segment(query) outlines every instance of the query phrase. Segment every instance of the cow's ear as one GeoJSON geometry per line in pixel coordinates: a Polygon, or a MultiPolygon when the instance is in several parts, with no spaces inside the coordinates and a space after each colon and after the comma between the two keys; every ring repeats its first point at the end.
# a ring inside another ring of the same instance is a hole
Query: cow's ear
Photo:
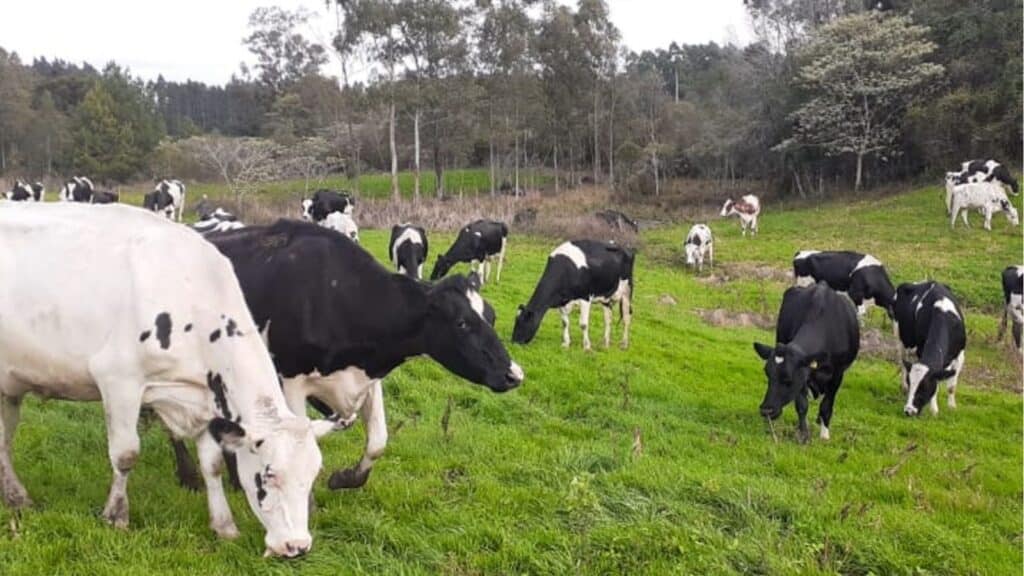
{"type": "Polygon", "coordinates": [[[764,360],[768,360],[772,355],[774,351],[774,348],[763,343],[755,342],[753,345],[754,349],[758,355],[760,357],[764,360]]]}
{"type": "Polygon", "coordinates": [[[214,439],[223,449],[233,452],[240,450],[245,445],[245,431],[243,427],[237,423],[227,419],[219,417],[215,417],[210,422],[208,426],[208,431],[214,439]]]}
{"type": "Polygon", "coordinates": [[[468,274],[467,278],[470,285],[473,290],[479,292],[481,287],[480,281],[480,277],[476,271],[473,271],[468,274]]]}

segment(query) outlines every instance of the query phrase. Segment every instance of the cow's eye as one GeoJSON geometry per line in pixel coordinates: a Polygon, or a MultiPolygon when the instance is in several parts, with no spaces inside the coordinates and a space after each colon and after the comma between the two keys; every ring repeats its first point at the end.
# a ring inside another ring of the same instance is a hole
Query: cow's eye
{"type": "Polygon", "coordinates": [[[457,328],[461,330],[465,330],[468,329],[468,325],[467,321],[463,318],[460,318],[457,322],[457,328]]]}

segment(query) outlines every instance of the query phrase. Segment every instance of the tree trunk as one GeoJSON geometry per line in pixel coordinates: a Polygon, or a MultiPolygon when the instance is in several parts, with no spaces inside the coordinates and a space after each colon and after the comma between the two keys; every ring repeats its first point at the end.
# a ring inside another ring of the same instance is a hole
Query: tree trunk
{"type": "Polygon", "coordinates": [[[855,191],[860,191],[862,182],[863,160],[864,156],[864,152],[858,152],[857,155],[856,173],[855,184],[855,191]]]}
{"type": "Polygon", "coordinates": [[[439,123],[435,119],[433,133],[433,163],[436,182],[435,191],[435,197],[441,198],[446,194],[443,177],[444,173],[444,168],[442,162],[441,143],[439,131],[439,123]]]}
{"type": "Polygon", "coordinates": [[[609,113],[608,122],[608,180],[608,186],[610,190],[614,191],[615,187],[614,154],[614,126],[615,118],[614,114],[615,96],[614,90],[615,86],[614,81],[614,75],[613,73],[610,83],[609,113]]]}
{"type": "Polygon", "coordinates": [[[674,71],[674,102],[678,104],[679,100],[679,86],[678,69],[674,66],[673,73],[674,71]]]}
{"type": "Polygon", "coordinates": [[[389,113],[389,142],[391,161],[391,178],[392,196],[395,201],[400,200],[400,195],[398,179],[398,164],[396,140],[395,130],[396,112],[396,107],[392,96],[389,113]]]}
{"type": "Polygon", "coordinates": [[[517,129],[514,135],[514,152],[515,156],[514,163],[514,184],[513,195],[518,198],[520,188],[519,179],[520,154],[519,151],[519,133],[517,129]]]}
{"type": "Polygon", "coordinates": [[[569,154],[570,170],[570,184],[569,189],[575,189],[576,185],[575,164],[574,146],[570,138],[569,154]]]}
{"type": "Polygon", "coordinates": [[[489,160],[490,182],[490,192],[492,197],[496,196],[496,184],[495,161],[495,149],[493,123],[492,121],[493,117],[489,107],[488,114],[489,138],[489,160]]]}
{"type": "Polygon", "coordinates": [[[599,179],[600,168],[599,124],[598,120],[599,108],[599,92],[597,88],[597,82],[595,79],[593,110],[593,184],[597,186],[599,179]]]}
{"type": "Polygon", "coordinates": [[[558,164],[558,159],[559,153],[557,140],[556,138],[554,145],[553,157],[554,169],[554,176],[555,194],[558,195],[560,190],[560,178],[558,164]]]}
{"type": "Polygon", "coordinates": [[[652,147],[652,164],[654,176],[655,184],[655,192],[656,196],[660,196],[660,183],[658,163],[658,159],[657,155],[656,148],[652,147]]]}
{"type": "Polygon", "coordinates": [[[418,202],[420,198],[421,181],[420,172],[420,110],[417,108],[414,113],[414,200],[418,202]]]}

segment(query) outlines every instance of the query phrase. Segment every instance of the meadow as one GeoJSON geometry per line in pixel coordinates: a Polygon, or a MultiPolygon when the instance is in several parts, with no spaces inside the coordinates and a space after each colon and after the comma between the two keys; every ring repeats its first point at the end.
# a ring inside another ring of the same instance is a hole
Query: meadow
{"type": "MultiPolygon", "coordinates": [[[[950,230],[938,186],[884,198],[790,210],[766,206],[757,238],[741,238],[736,220],[715,219],[716,266],[700,275],[684,268],[680,247],[688,222],[643,231],[637,263],[631,348],[583,351],[574,315],[571,349],[561,349],[558,313],[548,314],[534,343],[508,348],[527,373],[522,387],[501,396],[460,380],[425,358],[411,361],[384,380],[390,442],[364,489],[334,492],[317,483],[313,552],[295,561],[262,560],[262,532],[239,491],[229,495],[242,535],[236,542],[219,541],[207,527],[206,496],[177,487],[165,433],[156,423],[145,424],[140,461],[130,478],[131,526],[126,532],[107,527],[99,517],[110,479],[101,406],[26,399],[15,448],[15,466],[37,506],[18,515],[0,508],[0,571],[5,575],[66,574],[871,574],[1019,574],[1022,563],[1022,407],[1020,359],[1006,342],[994,343],[1001,307],[1000,271],[1022,260],[1022,233],[997,214],[990,233],[979,226],[950,230]],[[904,417],[889,325],[875,308],[865,328],[879,344],[866,349],[849,372],[837,397],[831,440],[798,444],[792,407],[770,428],[757,412],[766,384],[752,341],[773,342],[771,324],[787,284],[792,253],[804,248],[851,249],[872,253],[886,263],[895,282],[933,278],[948,283],[962,300],[968,325],[967,368],[958,390],[959,409],[948,410],[941,390],[939,416],[904,417]]],[[[496,307],[498,334],[508,343],[517,304],[526,302],[557,239],[513,235],[501,283],[486,285],[483,296],[496,307]]],[[[362,452],[362,425],[323,440],[325,472],[354,463],[362,452]]],[[[361,241],[381,262],[386,261],[388,231],[363,229],[361,241]]],[[[430,263],[453,235],[432,233],[430,263]]],[[[592,337],[602,331],[599,311],[591,318],[592,337]]]]}

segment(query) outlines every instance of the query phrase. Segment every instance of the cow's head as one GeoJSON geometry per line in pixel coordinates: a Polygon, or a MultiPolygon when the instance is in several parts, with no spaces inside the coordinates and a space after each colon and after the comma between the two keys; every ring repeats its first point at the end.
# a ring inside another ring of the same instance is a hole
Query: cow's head
{"type": "Polygon", "coordinates": [[[734,201],[731,199],[727,199],[723,205],[720,215],[724,217],[730,214],[734,204],[734,201]]]}
{"type": "Polygon", "coordinates": [[[685,245],[686,261],[687,265],[695,265],[701,252],[701,246],[699,237],[694,239],[695,242],[688,240],[685,245]]]}
{"type": "Polygon", "coordinates": [[[312,221],[313,219],[312,211],[313,205],[313,200],[309,198],[304,198],[301,200],[302,220],[312,221]]]}
{"type": "Polygon", "coordinates": [[[935,371],[928,368],[925,364],[908,362],[904,359],[903,364],[904,389],[908,392],[907,401],[904,407],[904,415],[913,416],[919,414],[923,407],[930,402],[937,392],[938,383],[953,376],[956,371],[944,370],[935,371]]]}
{"type": "Polygon", "coordinates": [[[214,418],[209,425],[209,432],[224,449],[235,454],[239,479],[251,508],[266,530],[265,541],[266,555],[294,557],[304,554],[311,548],[312,538],[308,529],[309,511],[309,499],[314,482],[321,468],[322,460],[312,426],[307,419],[290,416],[283,418],[268,418],[268,422],[255,425],[240,424],[224,418],[214,418]]]}
{"type": "Polygon", "coordinates": [[[520,305],[517,310],[513,331],[512,342],[519,344],[527,344],[532,341],[539,329],[545,310],[538,311],[523,305],[520,305]]]}
{"type": "Polygon", "coordinates": [[[764,371],[768,380],[767,391],[759,409],[763,416],[774,420],[780,416],[783,408],[796,399],[798,395],[806,393],[812,372],[827,369],[824,365],[824,355],[809,355],[796,346],[787,344],[780,344],[773,347],[760,343],[754,343],[754,349],[765,362],[764,371]]]}
{"type": "Polygon", "coordinates": [[[434,281],[445,276],[455,263],[454,259],[449,258],[446,254],[440,254],[437,258],[430,277],[431,281],[434,281]]]}
{"type": "Polygon", "coordinates": [[[1006,214],[1007,219],[1014,225],[1019,225],[1018,213],[1016,209],[1008,199],[1004,198],[1000,200],[1000,204],[1002,209],[1006,214]]]}
{"type": "Polygon", "coordinates": [[[513,361],[492,327],[486,319],[486,304],[476,289],[467,278],[457,275],[441,281],[428,289],[428,310],[423,329],[426,353],[452,372],[475,383],[485,385],[495,392],[504,392],[518,386],[524,378],[523,370],[513,361]]]}

